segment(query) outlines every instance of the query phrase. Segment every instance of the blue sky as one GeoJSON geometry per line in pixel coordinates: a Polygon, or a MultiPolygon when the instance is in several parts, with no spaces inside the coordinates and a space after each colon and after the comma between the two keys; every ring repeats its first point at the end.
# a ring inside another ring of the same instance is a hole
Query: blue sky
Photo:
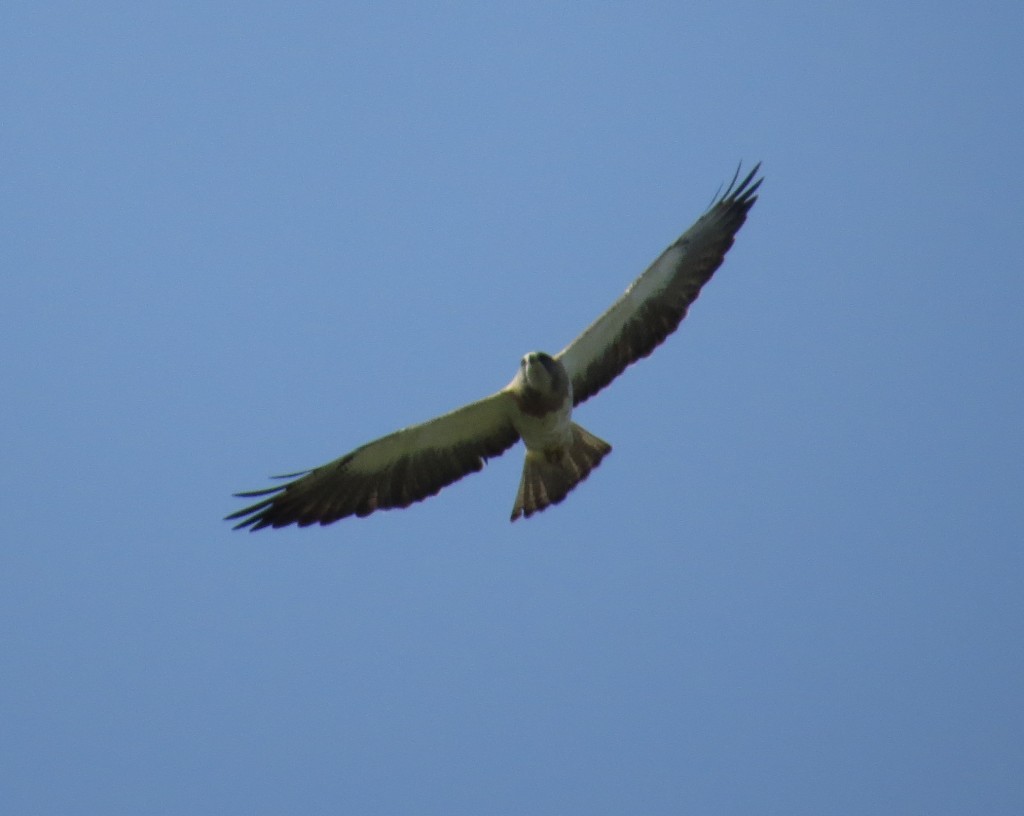
{"type": "Polygon", "coordinates": [[[1022,228],[1022,8],[1019,3],[712,3],[477,4],[205,3],[6,3],[0,17],[3,169],[0,324],[3,546],[0,550],[0,788],[11,813],[1018,814],[1024,809],[1022,228]],[[426,503],[324,528],[236,533],[220,518],[240,506],[230,493],[264,486],[268,475],[317,465],[375,437],[486,395],[509,381],[524,351],[561,349],[700,213],[740,160],[765,162],[762,194],[730,255],[676,335],[576,414],[580,423],[615,446],[612,456],[560,506],[513,526],[508,521],[523,456],[519,447],[426,503]]]}

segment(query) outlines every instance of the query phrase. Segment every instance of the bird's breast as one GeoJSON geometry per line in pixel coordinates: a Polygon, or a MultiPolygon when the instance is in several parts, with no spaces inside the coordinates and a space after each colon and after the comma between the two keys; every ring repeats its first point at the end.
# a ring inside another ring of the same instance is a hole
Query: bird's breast
{"type": "Polygon", "coordinates": [[[516,429],[528,449],[541,451],[562,448],[571,443],[572,439],[571,425],[572,401],[571,396],[554,405],[548,402],[546,411],[531,410],[521,404],[517,400],[520,410],[515,422],[516,429]]]}

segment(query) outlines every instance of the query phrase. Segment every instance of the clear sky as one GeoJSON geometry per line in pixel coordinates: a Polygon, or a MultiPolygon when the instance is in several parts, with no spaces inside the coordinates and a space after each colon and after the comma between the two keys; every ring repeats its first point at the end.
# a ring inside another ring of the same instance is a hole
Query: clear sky
{"type": "Polygon", "coordinates": [[[1019,814],[1024,812],[1024,339],[1022,282],[1024,7],[1019,3],[688,3],[72,3],[6,1],[1,12],[0,471],[0,790],[9,814],[1019,814]],[[426,503],[324,528],[235,533],[221,518],[242,505],[230,493],[265,486],[269,475],[318,465],[395,428],[427,419],[504,386],[527,350],[558,351],[699,215],[739,162],[764,161],[765,186],[730,255],[675,336],[575,415],[615,451],[562,505],[513,526],[508,521],[523,459],[520,446],[426,503]]]}

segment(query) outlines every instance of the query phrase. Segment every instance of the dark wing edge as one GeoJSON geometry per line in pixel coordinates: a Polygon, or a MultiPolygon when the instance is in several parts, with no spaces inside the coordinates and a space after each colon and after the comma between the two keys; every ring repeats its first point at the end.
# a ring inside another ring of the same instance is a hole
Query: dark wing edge
{"type": "Polygon", "coordinates": [[[608,385],[632,363],[651,354],[678,326],[704,286],[722,263],[757,196],[763,178],[756,178],[761,166],[759,161],[738,185],[739,167],[729,185],[701,217],[646,270],[609,309],[558,355],[569,370],[573,385],[574,405],[578,405],[608,385]]]}
{"type": "Polygon", "coordinates": [[[269,527],[327,525],[352,515],[364,517],[378,510],[403,508],[437,494],[440,490],[469,474],[481,470],[488,458],[498,456],[520,440],[510,418],[510,397],[503,391],[422,424],[403,429],[361,447],[321,467],[279,478],[297,477],[285,484],[267,489],[234,494],[242,498],[265,497],[260,501],[227,516],[224,520],[240,520],[233,529],[249,528],[251,532],[269,527]]]}

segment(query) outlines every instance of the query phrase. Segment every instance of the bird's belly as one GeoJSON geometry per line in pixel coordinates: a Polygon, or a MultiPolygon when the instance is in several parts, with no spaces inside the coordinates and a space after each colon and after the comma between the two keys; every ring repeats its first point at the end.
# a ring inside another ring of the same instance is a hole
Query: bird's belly
{"type": "Polygon", "coordinates": [[[535,416],[525,413],[521,413],[516,424],[517,429],[527,449],[538,451],[563,448],[572,442],[571,419],[572,404],[570,397],[559,408],[541,416],[535,416]]]}

